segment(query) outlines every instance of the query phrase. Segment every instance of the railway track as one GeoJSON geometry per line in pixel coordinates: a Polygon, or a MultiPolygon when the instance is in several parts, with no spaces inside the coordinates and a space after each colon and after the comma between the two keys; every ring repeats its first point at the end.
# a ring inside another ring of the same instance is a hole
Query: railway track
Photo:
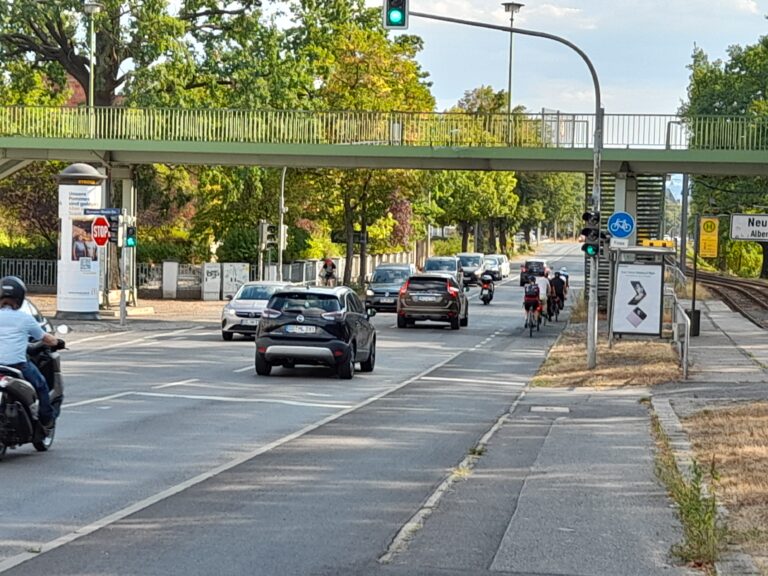
{"type": "MultiPolygon", "coordinates": [[[[741,314],[760,328],[768,329],[768,283],[760,280],[723,276],[709,272],[697,271],[697,282],[724,301],[731,309],[741,314]]],[[[692,278],[692,271],[688,269],[688,276],[692,278]]]]}

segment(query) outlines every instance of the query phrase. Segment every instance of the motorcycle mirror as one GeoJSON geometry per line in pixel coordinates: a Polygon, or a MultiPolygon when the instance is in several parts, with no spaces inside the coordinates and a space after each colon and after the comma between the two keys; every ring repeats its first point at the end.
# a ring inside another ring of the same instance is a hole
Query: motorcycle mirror
{"type": "Polygon", "coordinates": [[[55,332],[58,334],[66,335],[67,334],[71,331],[71,329],[68,325],[64,324],[55,327],[55,332]]]}

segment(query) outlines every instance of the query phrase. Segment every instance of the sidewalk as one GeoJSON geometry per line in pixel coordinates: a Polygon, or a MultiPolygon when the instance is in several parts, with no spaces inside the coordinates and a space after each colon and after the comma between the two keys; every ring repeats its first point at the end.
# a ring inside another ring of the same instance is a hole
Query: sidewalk
{"type": "MultiPolygon", "coordinates": [[[[119,320],[119,307],[113,307],[114,316],[103,315],[100,321],[66,321],[68,325],[83,333],[135,330],[175,330],[204,325],[209,326],[220,322],[222,310],[227,301],[175,300],[151,299],[138,299],[137,308],[143,310],[151,309],[151,313],[127,316],[126,326],[121,327],[119,320]]],[[[56,325],[56,296],[45,294],[31,294],[30,299],[38,308],[45,315],[56,325]]]]}

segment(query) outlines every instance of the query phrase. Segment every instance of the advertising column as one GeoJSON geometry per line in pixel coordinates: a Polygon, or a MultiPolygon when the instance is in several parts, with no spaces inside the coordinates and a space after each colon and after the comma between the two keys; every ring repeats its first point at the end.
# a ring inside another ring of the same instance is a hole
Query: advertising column
{"type": "Polygon", "coordinates": [[[98,320],[99,300],[99,262],[97,245],[93,237],[92,224],[94,216],[85,216],[86,209],[100,208],[102,201],[102,185],[106,177],[98,172],[94,167],[86,164],[72,164],[58,175],[60,232],[57,283],[57,319],[73,319],[98,320]]]}

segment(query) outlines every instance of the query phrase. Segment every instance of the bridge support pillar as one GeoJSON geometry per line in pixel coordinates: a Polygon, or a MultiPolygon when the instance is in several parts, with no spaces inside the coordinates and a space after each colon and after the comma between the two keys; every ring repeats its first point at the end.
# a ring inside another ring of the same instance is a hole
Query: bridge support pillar
{"type": "MultiPolygon", "coordinates": [[[[626,212],[633,216],[637,223],[637,182],[636,175],[629,171],[627,164],[622,164],[621,171],[616,174],[615,187],[615,201],[614,210],[626,212]]],[[[629,239],[629,246],[633,246],[637,244],[636,235],[636,227],[629,239]]]]}

